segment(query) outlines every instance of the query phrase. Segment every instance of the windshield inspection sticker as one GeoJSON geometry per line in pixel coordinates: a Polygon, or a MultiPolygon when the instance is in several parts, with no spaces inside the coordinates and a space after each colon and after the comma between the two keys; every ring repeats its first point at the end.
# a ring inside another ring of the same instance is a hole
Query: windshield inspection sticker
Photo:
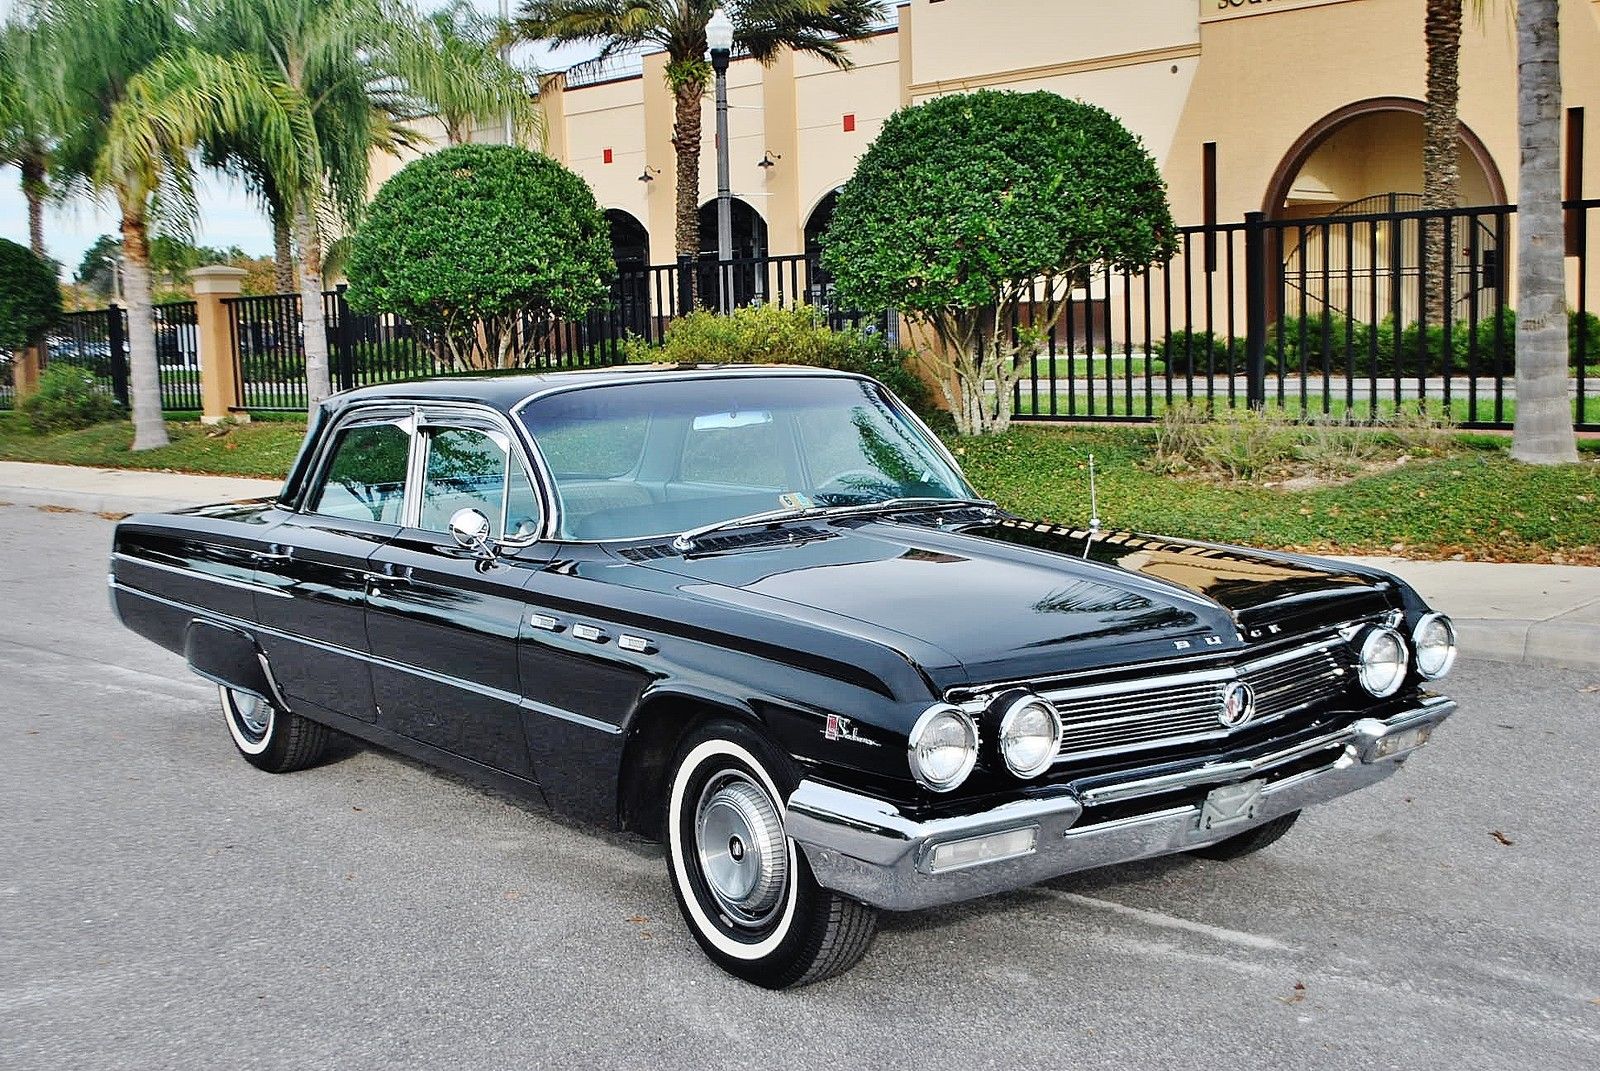
{"type": "Polygon", "coordinates": [[[779,495],[780,504],[785,508],[792,509],[804,509],[813,507],[816,503],[809,496],[799,492],[788,492],[779,495]]]}

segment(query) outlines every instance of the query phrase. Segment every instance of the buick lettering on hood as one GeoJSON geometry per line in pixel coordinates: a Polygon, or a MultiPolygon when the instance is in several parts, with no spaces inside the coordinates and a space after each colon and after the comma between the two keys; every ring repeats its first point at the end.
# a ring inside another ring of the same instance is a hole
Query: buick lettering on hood
{"type": "Polygon", "coordinates": [[[660,841],[683,920],[707,955],[729,973],[770,988],[799,985],[845,971],[867,951],[879,912],[945,905],[1094,867],[1172,853],[1241,858],[1282,838],[1303,810],[1388,778],[1456,708],[1433,688],[1457,655],[1453,626],[1399,579],[1377,570],[1294,555],[1015,517],[976,494],[941,441],[877,382],[847,373],[790,368],[672,366],[417,382],[346,391],[322,405],[278,497],[132,518],[117,525],[109,583],[120,620],[218,684],[224,724],[246,763],[281,774],[318,763],[332,733],[344,733],[660,841]]]}

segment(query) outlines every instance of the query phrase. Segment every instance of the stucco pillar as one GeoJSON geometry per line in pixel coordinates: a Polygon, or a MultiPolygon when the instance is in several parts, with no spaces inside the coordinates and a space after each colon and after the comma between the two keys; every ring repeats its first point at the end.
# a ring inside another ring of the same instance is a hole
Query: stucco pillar
{"type": "Polygon", "coordinates": [[[25,347],[21,354],[14,358],[12,371],[14,390],[13,404],[36,391],[41,368],[40,349],[38,345],[25,347]]]}
{"type": "Polygon", "coordinates": [[[768,251],[773,255],[804,253],[803,221],[799,201],[799,155],[797,122],[795,57],[792,51],[783,49],[763,71],[763,113],[765,150],[778,156],[774,166],[762,169],[767,198],[764,213],[768,226],[768,251]]]}
{"type": "Polygon", "coordinates": [[[246,270],[229,266],[216,265],[197,268],[190,273],[196,304],[197,340],[199,358],[203,424],[218,424],[233,417],[240,401],[239,363],[234,348],[227,307],[223,303],[224,298],[240,295],[246,270]]]}

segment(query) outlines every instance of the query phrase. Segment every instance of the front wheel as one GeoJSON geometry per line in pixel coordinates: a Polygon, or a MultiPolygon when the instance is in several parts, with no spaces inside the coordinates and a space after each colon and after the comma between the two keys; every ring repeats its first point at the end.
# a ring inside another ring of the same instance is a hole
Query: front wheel
{"type": "Polygon", "coordinates": [[[236,748],[245,760],[259,769],[274,773],[293,772],[316,764],[326,752],[330,730],[323,725],[280,708],[264,697],[219,685],[220,698],[226,723],[236,748]]]}
{"type": "Polygon", "coordinates": [[[693,731],[680,746],[671,777],[666,819],[669,871],[681,913],[704,952],[723,969],[748,982],[774,989],[808,984],[846,971],[864,955],[876,930],[876,911],[818,886],[803,855],[783,830],[783,802],[798,783],[788,760],[753,729],[735,722],[718,720],[693,731]]]}
{"type": "Polygon", "coordinates": [[[1277,841],[1294,825],[1300,814],[1297,810],[1270,820],[1261,825],[1212,844],[1190,850],[1193,855],[1216,860],[1232,860],[1261,850],[1277,841]]]}

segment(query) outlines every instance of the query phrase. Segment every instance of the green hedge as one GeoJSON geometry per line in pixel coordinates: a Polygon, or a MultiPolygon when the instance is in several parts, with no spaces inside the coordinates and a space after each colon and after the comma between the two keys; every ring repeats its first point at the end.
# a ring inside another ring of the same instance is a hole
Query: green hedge
{"type": "MultiPolygon", "coordinates": [[[[1322,372],[1325,352],[1332,374],[1393,375],[1398,370],[1402,376],[1461,374],[1493,375],[1499,353],[1499,368],[1509,376],[1515,369],[1516,313],[1505,308],[1497,318],[1492,310],[1473,326],[1461,320],[1452,324],[1448,349],[1442,325],[1427,328],[1425,341],[1421,324],[1413,322],[1400,330],[1397,350],[1395,318],[1387,317],[1376,326],[1332,313],[1287,317],[1268,326],[1266,360],[1268,373],[1322,372]]],[[[1246,348],[1243,336],[1231,338],[1201,331],[1175,331],[1155,347],[1174,377],[1206,374],[1209,365],[1220,376],[1231,367],[1237,375],[1246,372],[1246,348]]],[[[1582,363],[1592,368],[1600,364],[1600,317],[1586,312],[1587,329],[1582,363]]],[[[1579,363],[1579,313],[1569,312],[1569,367],[1575,371],[1579,363]]]]}
{"type": "Polygon", "coordinates": [[[629,345],[629,360],[676,363],[782,363],[831,368],[869,375],[882,382],[913,410],[926,414],[930,406],[930,390],[921,378],[907,364],[908,352],[891,347],[882,337],[853,328],[831,329],[809,305],[785,308],[770,304],[740,308],[726,315],[700,310],[671,322],[659,347],[636,340],[629,345]]]}
{"type": "Polygon", "coordinates": [[[37,390],[22,399],[17,406],[21,418],[28,430],[40,434],[79,429],[117,418],[122,411],[113,399],[98,389],[93,374],[82,368],[62,363],[53,363],[41,372],[37,390]]]}

